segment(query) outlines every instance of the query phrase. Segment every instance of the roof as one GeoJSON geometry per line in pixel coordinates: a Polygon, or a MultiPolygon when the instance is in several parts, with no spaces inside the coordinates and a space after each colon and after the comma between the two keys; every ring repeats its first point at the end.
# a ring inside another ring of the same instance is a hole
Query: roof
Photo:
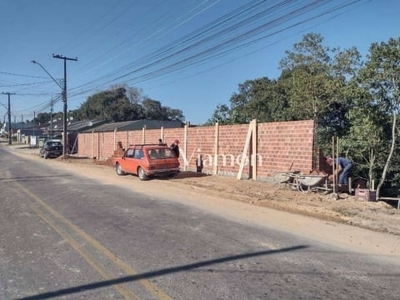
{"type": "MultiPolygon", "coordinates": [[[[18,122],[20,123],[11,123],[11,128],[15,133],[17,130],[24,129],[33,129],[33,124],[31,123],[24,123],[18,122]]],[[[7,131],[8,133],[9,128],[9,124],[7,121],[4,125],[5,131],[7,131]]],[[[36,123],[34,127],[37,129],[38,129],[41,127],[38,125],[36,123]]]]}
{"type": "MultiPolygon", "coordinates": [[[[72,132],[72,131],[77,132],[81,132],[100,125],[105,123],[107,121],[103,120],[84,120],[82,121],[72,121],[68,122],[67,127],[67,131],[72,132]]],[[[50,130],[54,132],[59,132],[63,131],[63,121],[61,120],[53,120],[52,124],[52,128],[50,128],[50,123],[46,124],[46,126],[42,128],[50,131],[50,130]]]]}
{"type": "Polygon", "coordinates": [[[85,130],[84,132],[108,132],[116,130],[119,131],[124,131],[141,130],[145,127],[148,129],[170,128],[181,128],[185,125],[180,121],[174,121],[152,120],[135,120],[131,121],[118,122],[108,123],[101,125],[89,130],[85,130]]]}
{"type": "Polygon", "coordinates": [[[86,120],[84,121],[77,121],[72,123],[67,126],[68,131],[85,131],[85,130],[99,126],[105,123],[107,121],[103,120],[86,120]]]}

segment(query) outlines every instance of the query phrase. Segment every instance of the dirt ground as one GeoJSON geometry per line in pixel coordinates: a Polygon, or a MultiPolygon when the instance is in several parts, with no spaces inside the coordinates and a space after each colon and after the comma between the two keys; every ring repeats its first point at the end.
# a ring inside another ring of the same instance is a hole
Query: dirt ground
{"type": "Polygon", "coordinates": [[[325,195],[314,192],[303,192],[291,190],[289,187],[278,187],[271,183],[261,182],[250,180],[238,180],[234,178],[216,176],[194,177],[186,177],[183,173],[180,178],[174,180],[182,184],[191,187],[195,187],[214,194],[249,203],[251,205],[267,207],[289,212],[310,216],[325,220],[335,221],[378,231],[400,235],[400,210],[398,210],[388,203],[380,201],[376,202],[370,202],[361,200],[346,193],[340,193],[337,200],[332,193],[325,195]]]}
{"type": "MultiPolygon", "coordinates": [[[[206,174],[191,172],[181,172],[176,178],[167,180],[168,184],[210,195],[216,196],[247,203],[254,206],[268,207],[282,211],[314,217],[323,220],[334,221],[377,231],[394,234],[400,236],[400,210],[397,209],[397,201],[391,204],[381,201],[373,202],[365,201],[347,193],[343,193],[333,194],[334,193],[323,194],[315,192],[301,192],[284,185],[277,185],[272,182],[265,182],[250,180],[238,180],[232,177],[204,175],[206,174]]],[[[87,159],[69,159],[69,163],[100,165],[106,168],[114,168],[105,162],[93,161],[87,159]]]]}

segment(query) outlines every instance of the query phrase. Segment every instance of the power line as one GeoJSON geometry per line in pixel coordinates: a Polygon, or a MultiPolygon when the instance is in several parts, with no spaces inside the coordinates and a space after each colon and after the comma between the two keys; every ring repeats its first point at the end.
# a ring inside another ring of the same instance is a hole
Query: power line
{"type": "MultiPolygon", "coordinates": [[[[237,44],[255,37],[264,30],[273,28],[281,25],[294,17],[302,15],[322,6],[331,1],[315,1],[301,6],[295,5],[296,3],[292,1],[277,2],[273,7],[264,7],[263,11],[258,11],[249,16],[245,19],[240,19],[228,27],[222,28],[217,31],[214,29],[225,23],[227,19],[232,20],[232,15],[227,15],[226,19],[222,19],[210,28],[205,27],[203,31],[194,35],[188,35],[182,39],[183,48],[177,48],[180,42],[175,41],[163,51],[155,52],[147,57],[130,64],[124,68],[130,67],[131,70],[101,83],[108,84],[124,79],[130,82],[148,78],[154,78],[181,68],[189,65],[194,61],[205,60],[213,55],[222,55],[228,52],[227,47],[231,47],[237,44]],[[242,33],[231,36],[232,30],[240,27],[244,28],[250,24],[250,20],[254,21],[266,16],[266,13],[272,11],[278,7],[286,13],[268,22],[241,32],[242,33]],[[292,4],[291,10],[287,11],[284,5],[292,4]],[[153,71],[150,69],[157,66],[159,68],[153,71]],[[200,49],[204,46],[209,44],[208,48],[200,49]],[[183,43],[192,40],[191,44],[183,43]],[[169,62],[165,67],[161,64],[169,62]],[[133,73],[137,76],[129,78],[133,73]],[[148,70],[150,70],[143,74],[139,73],[148,70]],[[223,41],[215,43],[218,39],[223,41]],[[133,69],[133,65],[138,67],[133,69]],[[198,48],[197,52],[193,51],[198,48]],[[199,40],[200,36],[204,36],[199,40]],[[186,57],[182,57],[185,53],[186,57]]],[[[245,13],[261,4],[262,2],[252,1],[253,7],[246,8],[245,13]]],[[[323,15],[328,14],[338,9],[336,8],[329,8],[323,15]]],[[[353,2],[343,4],[341,8],[351,5],[360,1],[351,1],[353,2]]],[[[98,78],[91,82],[100,81],[107,76],[102,76],[102,78],[98,78]]],[[[298,22],[296,25],[289,27],[290,29],[304,22],[298,22]]],[[[87,83],[77,88],[81,88],[92,83],[87,83]]],[[[307,21],[315,19],[317,17],[307,18],[307,21]]],[[[112,72],[119,73],[121,69],[112,72]]],[[[107,77],[113,74],[109,73],[107,77]]]]}
{"type": "MultiPolygon", "coordinates": [[[[156,49],[141,57],[136,57],[107,73],[88,80],[81,80],[82,84],[70,90],[71,98],[88,93],[105,86],[120,81],[127,83],[138,83],[146,81],[176,72],[180,72],[191,67],[222,58],[226,56],[227,62],[232,61],[227,55],[250,46],[311,21],[348,8],[356,3],[362,3],[362,0],[352,1],[296,1],[292,0],[280,1],[253,0],[233,9],[227,13],[203,26],[156,49]]],[[[179,11],[175,10],[168,17],[176,17],[163,24],[150,18],[146,18],[151,26],[142,28],[139,35],[135,32],[132,36],[93,59],[81,67],[82,71],[77,78],[84,78],[92,65],[96,65],[100,68],[111,62],[118,62],[135,47],[151,44],[160,38],[204,12],[208,6],[216,5],[219,1],[204,1],[186,6],[185,18],[179,11]],[[130,47],[124,47],[130,43],[130,47]],[[125,49],[121,53],[119,49],[125,49]]],[[[99,28],[105,28],[117,21],[117,17],[121,16],[121,12],[115,10],[116,14],[110,14],[107,23],[101,22],[89,32],[99,34],[99,28]]],[[[37,96],[46,95],[45,91],[36,93],[22,94],[37,96]]],[[[81,44],[88,44],[92,38],[88,38],[81,44]]],[[[249,55],[254,52],[247,51],[247,54],[241,54],[241,56],[249,55]]],[[[84,32],[84,36],[89,36],[84,32]]]]}

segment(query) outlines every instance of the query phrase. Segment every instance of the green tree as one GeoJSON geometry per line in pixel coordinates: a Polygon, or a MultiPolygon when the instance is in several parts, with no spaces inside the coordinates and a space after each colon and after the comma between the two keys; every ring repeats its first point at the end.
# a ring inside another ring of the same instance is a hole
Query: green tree
{"type": "Polygon", "coordinates": [[[323,45],[323,37],[319,34],[310,33],[305,35],[302,41],[294,45],[293,50],[286,52],[286,56],[280,63],[282,74],[279,80],[288,103],[285,114],[288,120],[314,119],[315,123],[315,150],[321,149],[326,153],[330,153],[331,136],[341,137],[346,134],[349,127],[347,116],[348,111],[353,107],[356,95],[350,82],[358,71],[361,65],[361,57],[356,48],[342,50],[338,48],[330,48],[323,45]]]}
{"type": "Polygon", "coordinates": [[[226,125],[231,124],[230,115],[230,108],[225,104],[218,104],[216,109],[214,111],[213,115],[207,121],[204,125],[211,125],[217,123],[221,124],[222,125],[226,125]]]}
{"type": "Polygon", "coordinates": [[[235,93],[231,98],[231,118],[233,123],[247,123],[256,118],[260,122],[282,121],[286,119],[287,100],[279,82],[275,80],[271,80],[266,77],[245,81],[244,83],[239,85],[239,93],[235,93]]]}
{"type": "Polygon", "coordinates": [[[387,140],[387,121],[386,116],[379,111],[376,104],[371,101],[367,102],[364,98],[360,98],[356,106],[349,111],[348,116],[350,125],[348,132],[341,141],[341,149],[355,162],[357,162],[355,172],[365,178],[367,178],[370,184],[380,170],[379,166],[387,154],[387,150],[384,146],[387,140]]]}
{"type": "Polygon", "coordinates": [[[219,104],[211,117],[206,124],[210,124],[218,122],[220,124],[228,124],[247,123],[254,119],[256,119],[261,122],[285,120],[284,110],[287,103],[284,98],[278,82],[265,77],[252,80],[248,80],[243,83],[238,85],[238,91],[231,96],[230,101],[230,107],[225,104],[219,104]]]}
{"type": "Polygon", "coordinates": [[[371,93],[373,102],[376,103],[376,109],[386,115],[390,121],[391,131],[389,141],[387,148],[388,153],[386,158],[376,191],[379,198],[380,190],[387,179],[387,175],[391,168],[391,161],[396,148],[397,142],[398,129],[397,120],[400,107],[400,38],[396,39],[391,38],[388,42],[374,43],[371,45],[365,66],[360,70],[360,84],[371,93]]]}
{"type": "Polygon", "coordinates": [[[130,104],[129,100],[126,96],[126,89],[122,87],[100,92],[89,97],[85,103],[81,104],[77,114],[80,119],[103,119],[116,122],[129,120],[135,116],[132,106],[130,104]]]}
{"type": "Polygon", "coordinates": [[[185,121],[185,117],[184,116],[182,110],[178,109],[174,109],[167,106],[162,106],[162,114],[165,120],[176,121],[185,121]]]}
{"type": "Polygon", "coordinates": [[[35,118],[34,121],[35,119],[35,124],[45,124],[49,122],[51,118],[51,114],[46,112],[44,113],[38,113],[35,118]]]}
{"type": "Polygon", "coordinates": [[[125,86],[114,86],[111,89],[97,93],[89,97],[85,102],[81,104],[80,108],[69,113],[78,120],[97,119],[103,119],[116,122],[142,119],[163,120],[185,120],[181,110],[164,106],[163,107],[159,101],[153,100],[143,95],[140,90],[133,88],[128,88],[125,86]]]}

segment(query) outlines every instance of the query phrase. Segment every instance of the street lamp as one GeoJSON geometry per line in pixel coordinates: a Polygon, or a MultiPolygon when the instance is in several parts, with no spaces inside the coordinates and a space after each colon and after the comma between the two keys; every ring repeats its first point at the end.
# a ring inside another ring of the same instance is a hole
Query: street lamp
{"type": "Polygon", "coordinates": [[[4,104],[0,102],[1,107],[2,105],[8,112],[8,107],[4,104]]]}
{"type": "Polygon", "coordinates": [[[62,90],[63,88],[59,82],[43,67],[40,63],[34,60],[31,61],[31,62],[40,66],[47,74],[62,90]]]}
{"type": "Polygon", "coordinates": [[[64,103],[63,108],[63,158],[67,158],[67,146],[68,142],[67,133],[67,80],[66,65],[66,61],[68,60],[72,60],[77,61],[77,58],[70,58],[60,55],[54,55],[53,53],[53,58],[62,59],[64,60],[64,77],[63,86],[56,80],[52,77],[50,73],[39,63],[37,61],[33,60],[31,62],[39,65],[62,90],[63,102],[64,103]]]}

